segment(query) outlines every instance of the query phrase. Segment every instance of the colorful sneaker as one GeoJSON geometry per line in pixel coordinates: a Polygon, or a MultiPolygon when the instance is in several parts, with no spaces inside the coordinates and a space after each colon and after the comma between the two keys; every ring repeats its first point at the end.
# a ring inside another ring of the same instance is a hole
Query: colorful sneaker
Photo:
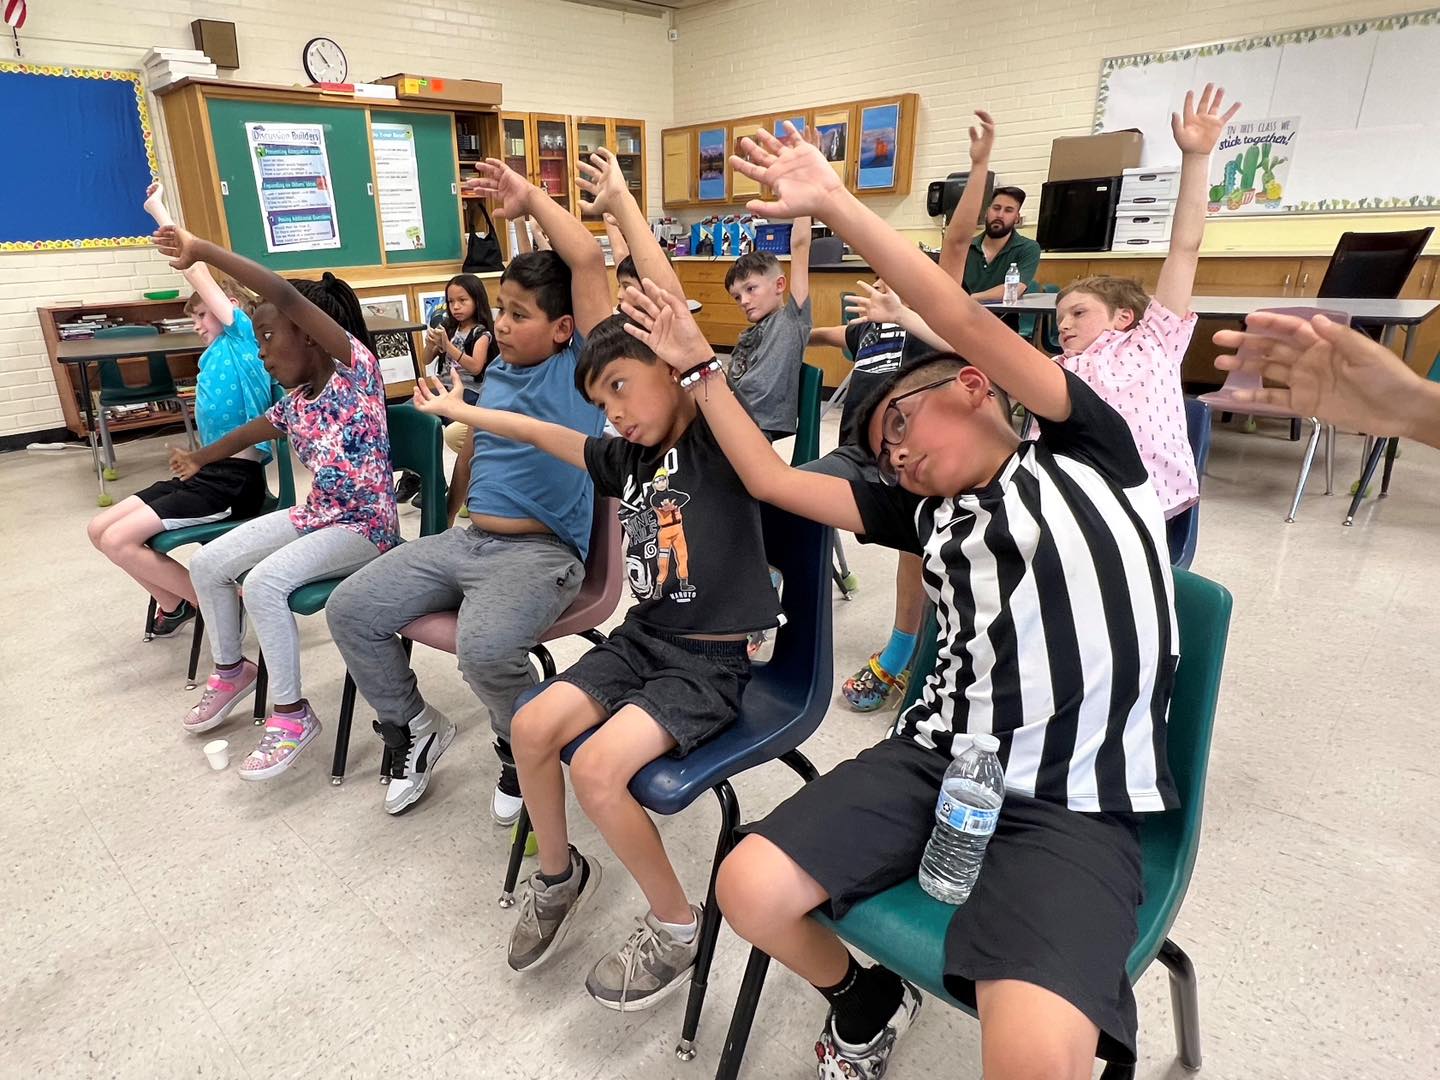
{"type": "Polygon", "coordinates": [[[685,942],[673,937],[649,911],[640,921],[640,926],[619,949],[602,957],[592,969],[586,981],[586,989],[595,1001],[605,1007],[620,1012],[638,1011],[652,1007],[688,983],[699,947],[699,924],[703,909],[692,904],[691,909],[696,921],[696,932],[691,941],[685,942]]]}
{"type": "Polygon", "coordinates": [[[404,727],[389,726],[401,736],[393,746],[387,737],[387,748],[391,765],[384,803],[386,812],[393,815],[401,813],[419,800],[426,790],[435,764],[454,739],[457,732],[456,725],[428,703],[419,715],[404,727]]]}
{"type": "Polygon", "coordinates": [[[167,613],[158,609],[150,627],[151,638],[160,638],[172,636],[186,623],[194,619],[197,613],[197,609],[187,601],[182,599],[180,605],[172,612],[167,613]]]}
{"type": "Polygon", "coordinates": [[[818,1080],[880,1080],[885,1074],[897,1041],[913,1023],[921,1007],[921,996],[914,986],[902,979],[902,997],[895,1013],[876,1037],[862,1047],[842,1042],[833,1032],[833,1009],[827,1016],[823,1030],[815,1046],[818,1062],[818,1080]]]}
{"type": "Polygon", "coordinates": [[[571,875],[566,881],[547,886],[537,872],[531,875],[528,888],[521,902],[520,916],[510,938],[507,960],[512,970],[525,971],[540,966],[555,954],[568,932],[578,911],[593,895],[601,881],[601,866],[580,854],[572,845],[570,849],[571,875]]]}
{"type": "Polygon", "coordinates": [[[272,713],[266,722],[264,733],[258,745],[241,763],[240,774],[242,779],[254,781],[269,779],[288,769],[303,748],[320,733],[321,724],[307,703],[303,711],[297,714],[272,713]]]}
{"type": "Polygon", "coordinates": [[[254,692],[258,671],[257,665],[247,660],[242,662],[240,673],[229,680],[216,673],[211,674],[198,704],[187,713],[182,722],[184,729],[192,734],[203,734],[223,724],[236,704],[254,692]]]}
{"type": "Polygon", "coordinates": [[[890,675],[879,665],[879,652],[871,656],[866,666],[842,683],[842,694],[854,711],[865,713],[876,711],[884,707],[889,699],[892,691],[898,691],[899,697],[903,699],[910,674],[908,669],[895,676],[890,675]]]}
{"type": "Polygon", "coordinates": [[[513,826],[518,820],[523,803],[516,770],[513,759],[508,748],[496,743],[495,750],[501,761],[501,772],[492,797],[492,817],[496,823],[504,827],[513,826]]]}

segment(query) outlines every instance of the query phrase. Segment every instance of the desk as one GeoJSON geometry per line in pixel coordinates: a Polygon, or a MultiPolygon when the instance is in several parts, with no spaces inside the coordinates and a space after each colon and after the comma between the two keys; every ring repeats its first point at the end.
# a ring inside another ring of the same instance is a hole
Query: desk
{"type": "MultiPolygon", "coordinates": [[[[106,490],[104,473],[96,440],[96,424],[89,377],[89,364],[104,360],[116,360],[155,353],[167,356],[204,352],[205,344],[197,333],[183,332],[159,334],[152,338],[125,337],[112,339],[98,338],[61,341],[56,348],[56,359],[75,368],[79,374],[86,432],[98,481],[97,506],[109,506],[113,501],[106,490]]],[[[366,325],[371,333],[410,333],[424,329],[424,324],[408,319],[397,319],[380,316],[367,316],[366,325]]],[[[410,340],[411,357],[418,377],[419,370],[412,336],[410,340]]]]}

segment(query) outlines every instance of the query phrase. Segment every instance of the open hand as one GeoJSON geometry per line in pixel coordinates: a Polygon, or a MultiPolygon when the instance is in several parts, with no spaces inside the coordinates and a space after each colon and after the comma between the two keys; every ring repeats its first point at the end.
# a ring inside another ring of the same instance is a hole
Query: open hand
{"type": "Polygon", "coordinates": [[[531,199],[538,189],[499,159],[490,158],[477,164],[478,177],[464,182],[462,186],[463,193],[497,200],[500,204],[495,212],[496,216],[517,220],[523,217],[528,211],[531,199]]]}
{"type": "Polygon", "coordinates": [[[651,348],[661,360],[678,372],[685,372],[713,356],[714,352],[693,318],[684,299],[676,297],[647,278],[642,282],[643,290],[628,286],[622,295],[621,311],[633,321],[625,326],[626,331],[651,348]]]}
{"type": "Polygon", "coordinates": [[[906,307],[899,297],[888,288],[883,281],[877,280],[874,286],[862,280],[856,282],[863,292],[858,294],[847,294],[845,304],[845,315],[854,315],[859,320],[877,323],[898,324],[906,307]]]}
{"type": "Polygon", "coordinates": [[[201,467],[194,453],[177,447],[170,447],[169,465],[172,475],[181,480],[188,480],[198,473],[201,467]]]}
{"type": "Polygon", "coordinates": [[[588,201],[581,200],[582,214],[603,214],[613,221],[613,212],[619,201],[629,194],[628,184],[616,159],[609,149],[600,146],[587,160],[582,158],[578,164],[580,174],[576,179],[576,186],[593,197],[588,201]]]}
{"type": "Polygon", "coordinates": [[[970,143],[969,148],[969,155],[972,167],[988,162],[993,148],[995,133],[995,123],[991,114],[982,109],[976,109],[975,113],[979,126],[971,126],[968,131],[970,143]]]}
{"type": "Polygon", "coordinates": [[[829,199],[844,189],[841,179],[817,147],[803,140],[792,124],[787,121],[784,141],[764,130],[741,140],[741,148],[746,157],[730,156],[731,168],[769,187],[776,195],[776,201],[752,200],[746,206],[750,212],[771,217],[790,218],[813,216],[824,219],[829,199]]]}
{"type": "Polygon", "coordinates": [[[198,259],[196,238],[192,234],[176,225],[171,224],[160,227],[152,235],[152,242],[170,261],[171,268],[183,271],[193,265],[198,259]]]}
{"type": "Polygon", "coordinates": [[[452,419],[456,408],[464,405],[463,392],[463,385],[458,371],[452,371],[448,391],[440,378],[433,376],[424,376],[416,381],[413,397],[413,404],[419,411],[452,419]]]}
{"type": "Polygon", "coordinates": [[[1240,103],[1235,103],[1222,115],[1220,110],[1224,97],[1223,89],[1207,83],[1196,106],[1193,91],[1187,91],[1182,114],[1172,113],[1172,130],[1175,141],[1182,153],[1209,155],[1214,148],[1225,126],[1241,108],[1240,103]]]}

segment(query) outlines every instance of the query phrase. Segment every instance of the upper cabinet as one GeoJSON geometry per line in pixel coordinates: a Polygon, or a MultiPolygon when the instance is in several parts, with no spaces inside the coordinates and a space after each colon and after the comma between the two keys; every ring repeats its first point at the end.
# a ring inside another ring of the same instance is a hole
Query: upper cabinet
{"type": "MultiPolygon", "coordinates": [[[[544,190],[569,211],[578,216],[583,195],[575,182],[579,174],[578,161],[604,146],[615,154],[628,185],[642,209],[648,214],[648,190],[646,174],[646,130],[644,121],[609,117],[577,117],[537,113],[505,113],[501,118],[504,158],[508,165],[544,190]]],[[[599,230],[600,222],[587,222],[599,230]]]]}

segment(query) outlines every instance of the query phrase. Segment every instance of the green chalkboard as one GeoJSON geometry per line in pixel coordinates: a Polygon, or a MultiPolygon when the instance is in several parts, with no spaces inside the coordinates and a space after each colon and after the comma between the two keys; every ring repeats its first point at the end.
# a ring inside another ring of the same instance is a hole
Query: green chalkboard
{"type": "Polygon", "coordinates": [[[232,249],[277,271],[380,265],[380,241],[373,184],[366,108],[360,107],[298,105],[212,98],[208,103],[212,136],[220,177],[229,190],[223,198],[232,249]],[[323,126],[337,213],[340,248],[269,253],[245,128],[245,123],[279,123],[318,124],[323,126]]]}
{"type": "Polygon", "coordinates": [[[413,128],[422,208],[425,243],[424,248],[386,251],[386,260],[390,264],[460,259],[461,241],[457,162],[451,114],[409,113],[386,109],[372,111],[372,123],[405,124],[413,128]]]}

